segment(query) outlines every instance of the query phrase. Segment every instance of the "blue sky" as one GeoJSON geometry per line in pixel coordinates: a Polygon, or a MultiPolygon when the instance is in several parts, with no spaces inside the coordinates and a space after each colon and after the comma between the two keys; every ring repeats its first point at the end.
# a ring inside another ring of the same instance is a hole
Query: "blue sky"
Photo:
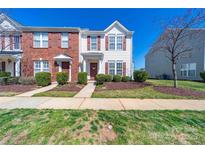
{"type": "Polygon", "coordinates": [[[87,28],[95,30],[103,30],[113,22],[113,21],[118,20],[125,26],[130,30],[135,31],[133,38],[133,60],[135,65],[135,69],[144,68],[144,57],[147,52],[152,44],[157,38],[161,32],[161,27],[162,23],[167,21],[177,15],[181,15],[187,10],[183,9],[6,9],[5,12],[11,17],[22,24],[28,26],[59,26],[76,27],[87,28]]]}

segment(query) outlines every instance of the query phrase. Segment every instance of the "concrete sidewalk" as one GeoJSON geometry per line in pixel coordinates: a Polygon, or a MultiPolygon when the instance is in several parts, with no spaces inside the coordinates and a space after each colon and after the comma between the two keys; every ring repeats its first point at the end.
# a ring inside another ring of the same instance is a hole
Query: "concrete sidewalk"
{"type": "Polygon", "coordinates": [[[79,109],[110,110],[173,110],[177,109],[178,110],[205,110],[205,100],[191,100],[163,99],[118,99],[112,98],[114,99],[102,98],[65,98],[43,97],[0,97],[0,109],[9,109],[24,108],[45,109],[79,109]]]}
{"type": "Polygon", "coordinates": [[[94,92],[95,88],[95,82],[93,81],[92,81],[88,82],[88,84],[82,89],[81,90],[81,91],[77,93],[74,97],[75,98],[90,98],[91,97],[93,92],[94,92]]]}
{"type": "Polygon", "coordinates": [[[18,98],[19,96],[22,97],[30,97],[35,94],[47,91],[52,89],[56,87],[57,85],[57,83],[52,83],[51,85],[37,89],[30,91],[17,95],[18,98]]]}

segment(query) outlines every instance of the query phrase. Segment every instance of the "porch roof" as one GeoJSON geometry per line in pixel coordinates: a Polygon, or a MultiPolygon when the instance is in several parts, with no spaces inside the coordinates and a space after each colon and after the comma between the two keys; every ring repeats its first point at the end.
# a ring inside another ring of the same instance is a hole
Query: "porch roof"
{"type": "Polygon", "coordinates": [[[96,51],[97,52],[93,51],[91,52],[82,52],[81,54],[84,58],[89,59],[101,59],[102,58],[104,54],[102,52],[96,51]]]}
{"type": "Polygon", "coordinates": [[[69,56],[65,54],[61,54],[56,56],[53,58],[57,61],[72,61],[72,58],[69,56]]]}

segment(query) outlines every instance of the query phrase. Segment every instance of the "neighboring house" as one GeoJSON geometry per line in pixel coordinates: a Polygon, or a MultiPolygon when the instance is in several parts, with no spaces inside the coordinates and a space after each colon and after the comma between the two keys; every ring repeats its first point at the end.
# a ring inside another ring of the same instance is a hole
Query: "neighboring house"
{"type": "Polygon", "coordinates": [[[50,72],[52,76],[52,81],[56,81],[56,72],[68,72],[69,81],[77,81],[77,76],[78,72],[87,72],[89,79],[95,79],[96,74],[102,73],[107,74],[117,74],[132,76],[132,37],[133,33],[127,29],[117,21],[116,21],[103,31],[92,31],[75,27],[41,27],[23,26],[4,14],[0,14],[0,71],[11,72],[11,76],[35,76],[35,72],[50,72]]]}
{"type": "MultiPolygon", "coordinates": [[[[176,67],[177,74],[177,78],[179,79],[190,80],[202,80],[200,77],[200,72],[204,71],[205,69],[205,29],[189,29],[189,35],[183,40],[184,44],[184,46],[188,46],[192,49],[191,51],[184,54],[178,59],[176,67]],[[199,31],[197,32],[192,32],[194,31],[199,31]]],[[[145,68],[146,70],[149,74],[151,78],[163,78],[163,76],[166,78],[172,78],[172,68],[171,63],[167,56],[171,56],[165,51],[166,52],[160,51],[155,51],[151,48],[145,57],[145,68]]],[[[157,45],[157,41],[153,46],[157,45]]]]}

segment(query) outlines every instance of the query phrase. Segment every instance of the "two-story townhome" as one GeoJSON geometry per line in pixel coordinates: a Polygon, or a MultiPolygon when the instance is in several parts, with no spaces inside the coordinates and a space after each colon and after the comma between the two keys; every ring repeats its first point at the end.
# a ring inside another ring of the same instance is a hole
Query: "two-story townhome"
{"type": "MultiPolygon", "coordinates": [[[[176,66],[177,76],[178,79],[187,80],[202,80],[199,73],[205,70],[205,31],[202,27],[202,29],[197,29],[193,28],[188,30],[187,37],[183,38],[183,46],[189,49],[192,49],[184,54],[183,54],[178,58],[176,66]]],[[[153,50],[153,47],[159,43],[161,42],[156,41],[152,48],[150,48],[149,52],[146,54],[145,59],[145,68],[146,70],[149,74],[151,78],[163,78],[164,75],[169,78],[173,78],[172,73],[172,66],[170,61],[167,57],[171,55],[166,52],[167,51],[159,51],[153,50]]]]}
{"type": "Polygon", "coordinates": [[[80,70],[86,72],[88,72],[88,78],[90,79],[94,79],[96,75],[101,73],[105,74],[109,74],[113,75],[118,74],[124,76],[132,76],[132,38],[133,32],[124,27],[122,24],[117,21],[113,23],[103,31],[83,30],[81,30],[80,37],[81,35],[80,58],[80,64],[81,62],[80,70]]]}
{"type": "Polygon", "coordinates": [[[132,36],[133,32],[130,31],[117,21],[116,21],[103,31],[93,31],[76,27],[43,27],[23,26],[4,14],[0,14],[0,19],[0,71],[11,72],[11,76],[35,76],[35,73],[40,72],[50,72],[52,76],[52,81],[56,81],[56,72],[67,72],[69,77],[69,81],[77,81],[78,72],[87,72],[89,79],[95,79],[96,74],[101,73],[114,75],[116,74],[132,76],[132,36]]]}

